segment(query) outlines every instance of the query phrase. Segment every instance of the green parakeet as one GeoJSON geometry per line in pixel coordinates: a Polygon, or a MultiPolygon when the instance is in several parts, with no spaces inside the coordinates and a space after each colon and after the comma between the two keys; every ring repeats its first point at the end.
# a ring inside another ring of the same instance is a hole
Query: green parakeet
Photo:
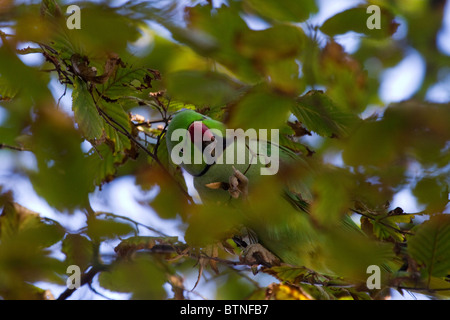
{"type": "MultiPolygon", "coordinates": [[[[308,163],[290,150],[268,140],[239,139],[234,136],[230,138],[223,123],[214,120],[191,110],[185,110],[175,115],[169,124],[166,136],[167,146],[173,161],[193,176],[194,185],[203,202],[218,205],[242,216],[242,222],[249,231],[246,237],[236,237],[250,256],[259,257],[255,262],[271,265],[277,263],[276,257],[286,264],[306,267],[321,273],[365,276],[367,267],[372,264],[381,264],[386,255],[391,255],[390,249],[369,240],[347,215],[338,223],[328,228],[318,227],[308,213],[308,206],[312,200],[307,181],[301,181],[291,176],[286,168],[308,170],[308,163]],[[257,243],[268,249],[269,255],[249,249],[257,243]],[[262,174],[261,169],[276,168],[276,174],[262,174]],[[205,153],[213,156],[211,160],[201,156],[194,161],[195,157],[205,153]],[[369,259],[359,257],[368,257],[367,250],[373,253],[369,259]],[[348,261],[349,265],[343,266],[344,261],[348,261]]],[[[224,214],[222,209],[218,214],[224,214]]]]}

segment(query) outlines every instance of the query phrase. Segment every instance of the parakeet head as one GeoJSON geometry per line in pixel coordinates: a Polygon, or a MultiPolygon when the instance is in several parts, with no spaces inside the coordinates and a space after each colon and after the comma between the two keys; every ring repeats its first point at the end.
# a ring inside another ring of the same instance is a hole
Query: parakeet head
{"type": "Polygon", "coordinates": [[[204,157],[204,152],[208,155],[208,151],[213,149],[213,143],[217,143],[221,138],[225,136],[225,126],[220,122],[191,110],[184,110],[175,115],[169,124],[166,135],[166,141],[169,155],[174,163],[178,164],[190,174],[194,176],[200,175],[207,169],[210,164],[204,157]]]}

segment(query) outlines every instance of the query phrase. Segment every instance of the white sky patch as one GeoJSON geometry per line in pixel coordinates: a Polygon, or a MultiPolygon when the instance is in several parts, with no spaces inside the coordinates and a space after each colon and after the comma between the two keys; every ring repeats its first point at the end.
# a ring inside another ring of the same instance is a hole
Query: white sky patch
{"type": "Polygon", "coordinates": [[[380,119],[383,115],[387,107],[387,105],[383,106],[375,105],[368,105],[366,109],[360,114],[361,119],[366,119],[371,118],[380,119]]]}
{"type": "Polygon", "coordinates": [[[398,65],[383,72],[381,79],[380,91],[379,93],[381,98],[386,104],[392,102],[398,102],[410,98],[420,86],[425,72],[425,68],[423,58],[415,51],[411,50],[410,52],[398,65]]]}
{"type": "Polygon", "coordinates": [[[448,103],[450,100],[450,78],[445,81],[440,83],[438,83],[434,85],[429,88],[425,98],[426,98],[427,101],[439,103],[448,103]]]}
{"type": "Polygon", "coordinates": [[[395,22],[398,23],[397,29],[395,33],[391,37],[395,40],[400,40],[406,37],[408,33],[408,25],[406,21],[402,17],[396,16],[395,18],[395,22]]]}
{"type": "Polygon", "coordinates": [[[404,212],[410,213],[413,213],[421,211],[423,209],[418,203],[416,199],[412,193],[411,189],[407,188],[406,188],[395,194],[391,203],[391,208],[393,209],[397,207],[403,208],[404,212]]]}
{"type": "Polygon", "coordinates": [[[326,164],[327,163],[331,164],[337,167],[341,167],[341,168],[345,166],[342,156],[342,151],[338,152],[330,152],[324,155],[323,160],[326,164]]]}
{"type": "Polygon", "coordinates": [[[307,135],[301,137],[300,142],[305,144],[313,148],[319,148],[324,141],[326,139],[312,131],[311,132],[311,136],[307,135]]]}
{"type": "Polygon", "coordinates": [[[0,105],[0,124],[1,126],[6,119],[7,119],[8,115],[8,114],[7,110],[0,105]]]}
{"type": "Polygon", "coordinates": [[[6,190],[12,190],[14,197],[14,201],[31,210],[40,214],[41,216],[56,220],[62,225],[70,231],[77,230],[85,225],[85,218],[84,214],[80,212],[76,212],[73,214],[62,214],[48,205],[48,203],[35,192],[33,186],[29,180],[11,172],[4,173],[1,167],[0,170],[0,185],[4,186],[6,190]]]}
{"type": "Polygon", "coordinates": [[[447,55],[450,55],[450,40],[449,42],[450,36],[450,3],[448,0],[444,9],[444,14],[443,23],[437,37],[437,46],[439,50],[443,53],[447,55]]]}
{"type": "Polygon", "coordinates": [[[319,0],[318,2],[319,8],[319,12],[308,20],[312,25],[321,25],[328,19],[338,13],[354,7],[360,4],[366,2],[359,0],[319,0]]]}
{"type": "Polygon", "coordinates": [[[335,37],[335,41],[341,45],[344,49],[345,52],[351,54],[355,53],[359,48],[361,40],[361,35],[357,33],[353,32],[349,32],[343,35],[339,35],[335,37]]]}
{"type": "MultiPolygon", "coordinates": [[[[135,178],[132,176],[126,176],[114,180],[112,183],[104,185],[101,192],[97,190],[90,198],[92,207],[95,211],[115,212],[115,214],[125,216],[143,224],[151,227],[170,236],[177,236],[181,242],[185,236],[180,230],[181,218],[171,219],[163,219],[159,217],[151,207],[151,201],[157,194],[159,189],[154,188],[149,191],[143,192],[135,183],[135,178]],[[150,203],[150,206],[140,204],[140,202],[150,203]]],[[[142,234],[147,233],[145,228],[141,228],[142,234]]]]}
{"type": "MultiPolygon", "coordinates": [[[[140,57],[144,57],[150,53],[154,46],[153,43],[154,43],[154,39],[153,32],[148,29],[140,29],[141,36],[137,41],[128,44],[128,51],[134,55],[140,57]]],[[[150,27],[150,22],[149,25],[150,27]]]]}
{"type": "Polygon", "coordinates": [[[253,30],[262,30],[266,29],[270,27],[270,24],[265,21],[257,16],[249,14],[241,14],[242,19],[244,20],[249,28],[253,30]]]}
{"type": "MultiPolygon", "coordinates": [[[[45,59],[43,55],[40,53],[32,53],[24,55],[19,54],[18,56],[22,62],[28,66],[33,67],[40,66],[44,63],[45,59]]],[[[26,48],[27,46],[23,47],[26,48]]],[[[24,48],[19,48],[22,49],[24,48]]]]}
{"type": "MultiPolygon", "coordinates": [[[[19,54],[17,55],[23,63],[29,66],[34,67],[42,65],[45,61],[45,60],[44,56],[40,53],[30,53],[28,54],[19,54]]],[[[17,45],[17,49],[20,50],[28,48],[39,48],[39,47],[36,43],[32,42],[22,42],[17,45]]],[[[2,30],[3,32],[3,27],[2,30]]]]}
{"type": "Polygon", "coordinates": [[[73,117],[72,105],[72,90],[68,86],[65,90],[65,85],[60,83],[56,76],[53,76],[48,85],[48,87],[50,90],[54,98],[56,103],[57,103],[59,99],[59,108],[70,116],[73,117]]]}

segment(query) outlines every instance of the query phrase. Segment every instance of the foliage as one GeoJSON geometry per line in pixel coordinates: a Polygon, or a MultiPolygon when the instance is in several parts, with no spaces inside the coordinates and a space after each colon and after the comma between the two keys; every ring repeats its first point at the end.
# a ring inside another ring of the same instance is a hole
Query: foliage
{"type": "MultiPolygon", "coordinates": [[[[117,8],[107,3],[80,2],[82,29],[67,29],[64,1],[45,0],[40,3],[0,1],[0,116],[0,156],[31,153],[35,160],[35,168],[14,168],[31,182],[36,193],[55,209],[59,218],[50,219],[33,211],[33,202],[18,204],[5,186],[0,188],[0,297],[4,299],[45,299],[52,297],[41,283],[66,284],[68,265],[78,265],[83,271],[81,282],[95,291],[130,293],[136,299],[185,299],[190,295],[183,281],[198,262],[198,282],[217,280],[217,298],[254,299],[377,299],[389,296],[389,289],[411,290],[439,298],[450,297],[450,220],[447,211],[450,176],[450,104],[425,101],[428,90],[448,77],[450,58],[434,45],[442,23],[445,1],[418,2],[410,7],[399,0],[384,6],[382,1],[371,1],[328,18],[322,25],[312,26],[308,20],[320,9],[315,1],[229,1],[213,7],[210,0],[183,7],[176,1],[129,1],[117,8]],[[230,239],[241,218],[230,208],[199,204],[188,192],[182,171],[171,163],[165,141],[165,131],[172,115],[183,108],[194,109],[234,128],[278,128],[282,134],[280,144],[305,157],[314,169],[309,172],[293,167],[258,187],[256,208],[274,213],[288,204],[273,196],[275,188],[282,188],[285,176],[310,181],[313,199],[307,225],[318,233],[336,235],[323,241],[329,247],[339,274],[328,274],[302,266],[249,266],[236,259],[241,249],[230,239]],[[139,189],[157,191],[155,197],[142,205],[167,220],[181,219],[186,238],[171,237],[128,216],[92,210],[89,196],[124,176],[133,176],[139,189]],[[412,99],[384,106],[378,94],[383,71],[399,63],[413,49],[423,57],[427,72],[412,99]],[[346,214],[352,214],[369,241],[361,243],[357,257],[346,251],[352,239],[335,230],[337,221],[346,214]],[[396,192],[410,185],[424,211],[412,213],[388,206],[396,192]],[[380,289],[367,288],[365,280],[369,275],[359,265],[376,258],[384,270],[380,289]],[[381,29],[371,30],[366,27],[366,7],[371,4],[381,5],[381,29]],[[349,55],[336,39],[351,31],[361,39],[355,52],[349,55]],[[48,87],[55,80],[72,100],[71,110],[65,110],[48,87]],[[81,210],[86,216],[82,227],[72,230],[59,220],[81,210]],[[264,288],[255,280],[251,271],[273,275],[273,283],[264,288]],[[141,36],[151,38],[145,50],[134,52],[141,36]],[[339,168],[325,162],[332,155],[343,155],[339,168]],[[408,33],[401,38],[394,35],[400,24],[408,24],[408,33]],[[23,58],[40,56],[45,60],[39,64],[27,64],[23,58]],[[171,34],[165,38],[150,27],[158,24],[171,34]],[[252,19],[266,26],[260,31],[248,27],[252,19]],[[375,105],[380,107],[374,116],[367,117],[365,111],[375,105]],[[116,247],[113,256],[103,250],[105,244],[116,247]],[[307,137],[320,136],[320,142],[313,145],[307,137]],[[420,174],[412,174],[414,168],[420,168],[420,174]],[[137,113],[144,108],[146,117],[137,113]],[[210,273],[210,280],[201,277],[210,273]]],[[[66,289],[59,298],[66,299],[76,290],[66,289]]]]}

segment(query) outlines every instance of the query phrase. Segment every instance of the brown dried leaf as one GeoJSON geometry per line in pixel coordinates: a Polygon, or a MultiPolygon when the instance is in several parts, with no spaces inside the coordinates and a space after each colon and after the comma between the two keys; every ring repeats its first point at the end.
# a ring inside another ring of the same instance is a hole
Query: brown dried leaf
{"type": "Polygon", "coordinates": [[[97,68],[89,66],[89,60],[86,56],[82,56],[78,54],[75,54],[71,56],[72,67],[75,73],[86,81],[90,81],[97,84],[103,84],[112,76],[113,76],[118,66],[126,67],[120,58],[116,53],[110,53],[105,63],[104,72],[102,75],[97,76],[97,68]]]}
{"type": "Polygon", "coordinates": [[[109,53],[108,58],[105,63],[104,72],[102,75],[95,77],[93,82],[97,83],[98,84],[102,84],[106,82],[109,78],[113,76],[118,66],[125,67],[125,65],[120,58],[116,53],[109,53]]]}
{"type": "Polygon", "coordinates": [[[79,54],[73,54],[71,57],[71,61],[73,70],[75,73],[77,75],[88,81],[91,81],[96,77],[97,73],[97,69],[94,67],[89,67],[89,62],[88,58],[79,54]]]}

